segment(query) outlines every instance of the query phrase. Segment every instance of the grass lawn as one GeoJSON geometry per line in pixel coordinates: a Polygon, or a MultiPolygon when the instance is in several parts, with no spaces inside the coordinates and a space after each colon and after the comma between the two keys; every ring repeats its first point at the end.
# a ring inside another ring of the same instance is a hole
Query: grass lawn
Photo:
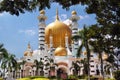
{"type": "Polygon", "coordinates": [[[1,77],[0,80],[3,80],[1,77]]]}
{"type": "Polygon", "coordinates": [[[42,78],[38,77],[30,77],[26,78],[21,78],[16,80],[50,80],[47,78],[40,77],[42,78]]]}

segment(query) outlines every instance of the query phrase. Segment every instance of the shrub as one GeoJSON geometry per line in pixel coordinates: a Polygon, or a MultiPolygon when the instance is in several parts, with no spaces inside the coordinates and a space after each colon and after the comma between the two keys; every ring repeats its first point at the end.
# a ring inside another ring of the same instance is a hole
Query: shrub
{"type": "Polygon", "coordinates": [[[114,72],[114,77],[116,80],[120,80],[120,70],[114,72]]]}
{"type": "Polygon", "coordinates": [[[49,79],[44,77],[38,76],[32,76],[34,77],[30,77],[18,79],[16,80],[49,80],[49,79]]]}
{"type": "Polygon", "coordinates": [[[108,78],[104,79],[107,80],[116,80],[113,78],[114,79],[108,78]]]}
{"type": "Polygon", "coordinates": [[[77,80],[77,77],[73,75],[69,75],[68,78],[68,80],[77,80]]]}
{"type": "Polygon", "coordinates": [[[100,78],[93,76],[92,77],[91,75],[90,80],[98,80],[100,78]]]}
{"type": "Polygon", "coordinates": [[[56,79],[58,77],[54,76],[50,76],[49,78],[52,79],[56,79]]]}
{"type": "Polygon", "coordinates": [[[80,79],[84,79],[88,77],[85,75],[81,75],[77,77],[80,79]]]}

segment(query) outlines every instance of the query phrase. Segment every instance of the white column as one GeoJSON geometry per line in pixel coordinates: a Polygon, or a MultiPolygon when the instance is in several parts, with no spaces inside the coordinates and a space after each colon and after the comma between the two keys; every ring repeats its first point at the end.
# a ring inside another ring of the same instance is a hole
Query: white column
{"type": "Polygon", "coordinates": [[[110,67],[110,78],[113,78],[112,69],[110,67]]]}
{"type": "Polygon", "coordinates": [[[67,49],[69,47],[68,42],[68,34],[66,32],[65,37],[65,45],[67,49]]]}

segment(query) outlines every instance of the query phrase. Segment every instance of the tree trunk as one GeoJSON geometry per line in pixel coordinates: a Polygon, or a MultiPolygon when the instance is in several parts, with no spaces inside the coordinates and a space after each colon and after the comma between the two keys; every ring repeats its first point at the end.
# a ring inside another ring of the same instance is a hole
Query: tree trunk
{"type": "MultiPolygon", "coordinates": [[[[90,61],[90,50],[89,49],[88,43],[86,43],[86,50],[87,50],[87,63],[88,63],[88,80],[90,80],[90,64],[89,61],[90,61]]],[[[87,42],[87,41],[86,41],[87,42]]]]}
{"type": "Polygon", "coordinates": [[[101,67],[101,71],[103,79],[104,80],[104,76],[103,65],[102,53],[100,51],[99,55],[100,55],[101,67]]]}
{"type": "Polygon", "coordinates": [[[88,80],[90,80],[90,69],[89,64],[90,66],[89,61],[90,61],[89,54],[87,54],[87,58],[88,66],[88,80]]]}

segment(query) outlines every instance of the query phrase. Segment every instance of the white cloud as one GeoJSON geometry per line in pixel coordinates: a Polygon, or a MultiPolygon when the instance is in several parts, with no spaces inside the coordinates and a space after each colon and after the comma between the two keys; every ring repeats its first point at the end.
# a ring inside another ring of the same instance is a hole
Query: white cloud
{"type": "MultiPolygon", "coordinates": [[[[63,21],[67,19],[67,14],[60,14],[62,15],[58,15],[60,20],[63,21]]],[[[56,17],[56,16],[53,17],[55,21],[56,17]]]]}
{"type": "Polygon", "coordinates": [[[4,16],[8,14],[7,12],[2,12],[4,13],[0,13],[0,17],[4,16]]]}
{"type": "Polygon", "coordinates": [[[85,16],[80,15],[80,17],[79,15],[80,19],[85,19],[90,17],[87,15],[83,15],[85,16]]]}
{"type": "Polygon", "coordinates": [[[32,36],[36,34],[36,32],[34,30],[30,29],[28,30],[20,30],[19,33],[23,33],[27,35],[32,36]]]}
{"type": "Polygon", "coordinates": [[[69,19],[66,19],[66,20],[62,22],[68,25],[72,24],[72,21],[69,19]]]}
{"type": "Polygon", "coordinates": [[[1,13],[0,12],[0,16],[3,16],[5,14],[1,13]]]}
{"type": "Polygon", "coordinates": [[[65,14],[61,14],[60,17],[61,20],[63,21],[67,19],[67,15],[65,14]]]}

